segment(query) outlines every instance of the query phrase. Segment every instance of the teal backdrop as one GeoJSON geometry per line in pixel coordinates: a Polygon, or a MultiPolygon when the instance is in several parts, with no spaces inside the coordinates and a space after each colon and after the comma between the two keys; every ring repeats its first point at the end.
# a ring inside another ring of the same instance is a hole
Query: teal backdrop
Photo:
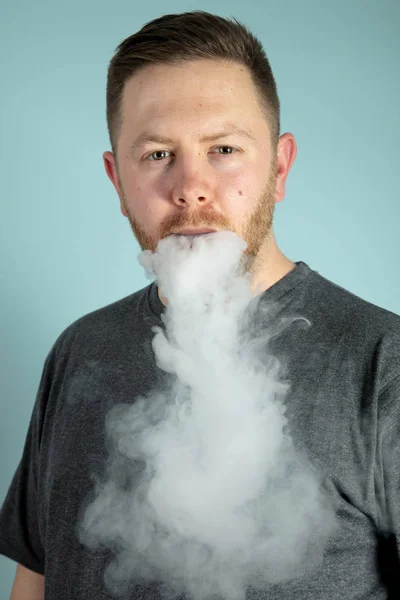
{"type": "MultiPolygon", "coordinates": [[[[399,206],[400,196],[400,0],[299,0],[205,1],[199,3],[180,1],[141,3],[130,0],[57,0],[2,0],[0,6],[0,203],[1,285],[0,504],[4,497],[20,458],[45,356],[62,330],[82,315],[132,293],[149,283],[136,259],[140,249],[120,211],[118,197],[103,168],[102,151],[110,149],[105,118],[105,93],[107,65],[118,43],[161,14],[201,9],[243,21],[260,38],[270,59],[282,105],[282,132],[291,131],[296,137],[299,152],[289,176],[285,201],[277,205],[275,226],[279,246],[291,260],[303,260],[326,277],[365,299],[400,314],[400,268],[399,206]]],[[[0,556],[0,598],[8,599],[16,564],[0,556]]]]}

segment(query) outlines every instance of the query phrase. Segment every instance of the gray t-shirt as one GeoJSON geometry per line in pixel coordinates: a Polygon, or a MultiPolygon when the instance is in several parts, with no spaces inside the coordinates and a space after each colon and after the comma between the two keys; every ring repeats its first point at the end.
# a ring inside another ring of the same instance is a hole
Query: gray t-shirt
{"type": "MultiPolygon", "coordinates": [[[[264,293],[261,301],[278,301],[276,318],[300,314],[311,322],[311,327],[303,327],[301,320],[294,320],[274,342],[274,351],[284,359],[291,384],[286,403],[292,437],[324,474],[338,505],[339,528],[327,546],[322,566],[307,578],[280,585],[272,585],[260,595],[249,586],[247,597],[275,600],[377,600],[400,597],[400,317],[361,299],[324,278],[300,260],[291,272],[264,293]]],[[[78,542],[76,528],[83,506],[91,495],[96,477],[103,474],[108,455],[105,433],[105,417],[114,404],[131,402],[160,385],[165,374],[156,366],[151,343],[154,325],[163,326],[161,316],[164,309],[154,283],[128,297],[84,316],[66,328],[56,341],[46,360],[21,459],[0,512],[0,553],[45,576],[45,600],[103,600],[112,598],[103,581],[104,570],[113,556],[110,549],[89,550],[78,542]]],[[[158,582],[148,585],[134,582],[125,598],[158,599],[158,582]]]]}

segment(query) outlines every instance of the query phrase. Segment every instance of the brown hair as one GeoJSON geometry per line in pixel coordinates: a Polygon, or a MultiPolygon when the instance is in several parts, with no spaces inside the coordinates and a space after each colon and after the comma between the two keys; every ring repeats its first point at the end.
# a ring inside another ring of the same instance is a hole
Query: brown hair
{"type": "Polygon", "coordinates": [[[145,65],[162,63],[171,65],[193,60],[204,59],[227,60],[245,65],[249,69],[262,108],[270,128],[273,149],[276,149],[280,133],[280,106],[275,80],[267,57],[260,41],[242,24],[235,19],[231,20],[202,11],[195,11],[178,14],[168,14],[149,22],[143,26],[141,30],[127,38],[118,45],[108,67],[106,101],[107,125],[113,153],[115,158],[121,123],[121,108],[124,83],[145,65]]]}

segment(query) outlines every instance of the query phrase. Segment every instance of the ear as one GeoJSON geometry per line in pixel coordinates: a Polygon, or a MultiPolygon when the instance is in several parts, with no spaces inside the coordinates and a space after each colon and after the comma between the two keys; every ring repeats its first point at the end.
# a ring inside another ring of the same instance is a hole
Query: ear
{"type": "Polygon", "coordinates": [[[103,153],[103,157],[104,165],[107,175],[111,181],[115,188],[119,197],[120,201],[120,207],[122,214],[126,217],[128,216],[123,199],[119,178],[118,172],[114,156],[112,152],[107,151],[103,153]]]}
{"type": "Polygon", "coordinates": [[[279,138],[277,153],[277,170],[276,193],[276,202],[280,202],[285,196],[286,191],[285,186],[287,177],[296,157],[297,149],[295,138],[292,133],[285,133],[279,138]]]}

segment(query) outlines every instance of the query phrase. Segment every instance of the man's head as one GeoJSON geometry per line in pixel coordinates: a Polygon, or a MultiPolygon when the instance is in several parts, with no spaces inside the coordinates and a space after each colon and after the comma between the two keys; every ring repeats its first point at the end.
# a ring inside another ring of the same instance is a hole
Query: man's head
{"type": "Polygon", "coordinates": [[[291,133],[279,137],[279,103],[274,79],[266,56],[259,41],[242,25],[201,11],[179,15],[166,15],[146,25],[143,29],[121,43],[109,66],[107,88],[107,117],[112,151],[103,154],[106,170],[119,195],[122,213],[127,217],[142,249],[155,250],[159,239],[183,229],[201,227],[235,230],[248,244],[247,254],[255,257],[272,231],[272,223],[275,203],[284,197],[286,177],[295,157],[295,142],[291,133]]]}

